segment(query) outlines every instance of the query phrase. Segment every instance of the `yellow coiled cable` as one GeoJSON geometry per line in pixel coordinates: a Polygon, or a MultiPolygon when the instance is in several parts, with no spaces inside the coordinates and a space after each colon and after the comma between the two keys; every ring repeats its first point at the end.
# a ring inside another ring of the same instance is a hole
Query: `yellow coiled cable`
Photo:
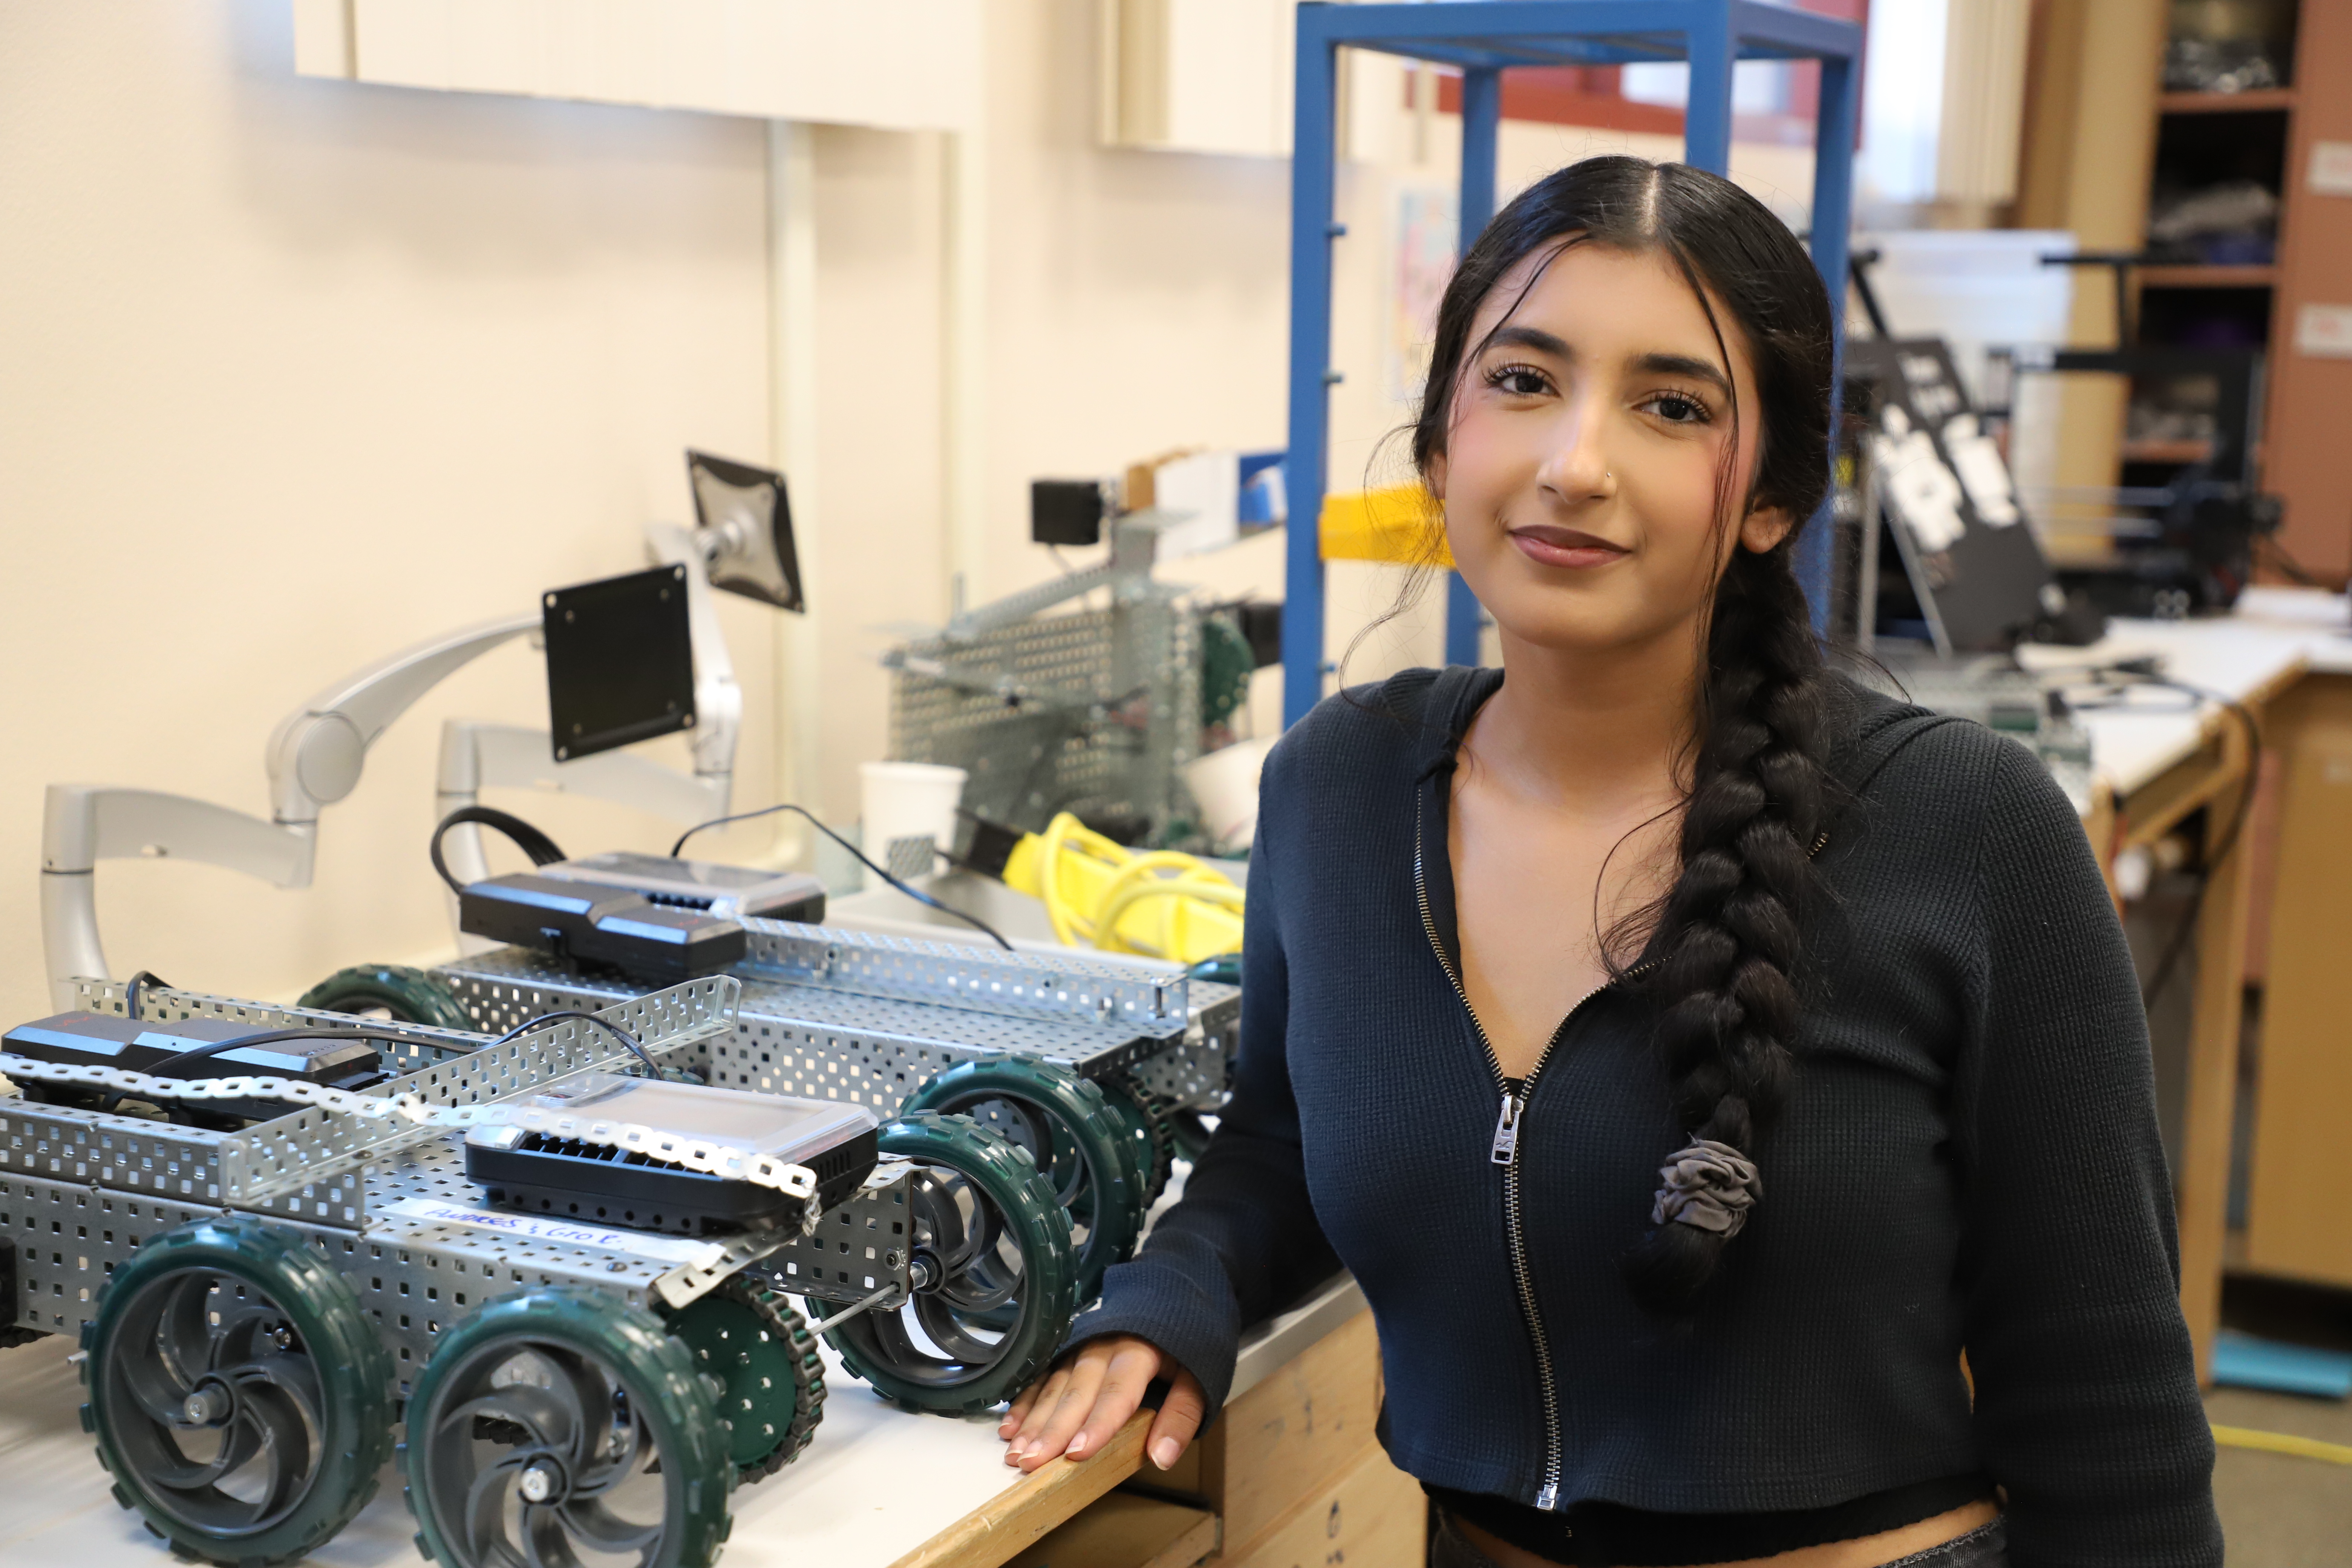
{"type": "Polygon", "coordinates": [[[1171,851],[1135,852],[1085,826],[1075,816],[1065,812],[1054,817],[1043,834],[1026,836],[1014,849],[1003,871],[1006,884],[1041,899],[1058,941],[1190,963],[1240,950],[1244,890],[1195,857],[1171,851]]]}

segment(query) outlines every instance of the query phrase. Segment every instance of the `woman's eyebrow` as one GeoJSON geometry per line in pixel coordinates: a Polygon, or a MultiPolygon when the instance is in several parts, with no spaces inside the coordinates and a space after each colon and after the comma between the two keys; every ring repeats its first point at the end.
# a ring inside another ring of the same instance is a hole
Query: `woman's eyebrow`
{"type": "Polygon", "coordinates": [[[1707,383],[1727,396],[1731,391],[1728,382],[1721,371],[1709,361],[1685,355],[1658,353],[1637,355],[1631,363],[1630,367],[1635,374],[1684,376],[1707,383]]]}
{"type": "Polygon", "coordinates": [[[1505,346],[1522,347],[1563,360],[1574,360],[1575,353],[1565,341],[1547,331],[1530,326],[1507,323],[1494,332],[1488,342],[1488,348],[1505,346]]]}

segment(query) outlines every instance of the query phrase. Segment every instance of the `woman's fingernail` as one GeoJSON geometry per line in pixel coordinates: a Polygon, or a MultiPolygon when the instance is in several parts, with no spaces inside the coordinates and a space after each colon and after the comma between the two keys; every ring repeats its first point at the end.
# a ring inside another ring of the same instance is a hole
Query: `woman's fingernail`
{"type": "Polygon", "coordinates": [[[1152,1457],[1155,1463],[1161,1470],[1169,1469],[1175,1463],[1181,1453],[1181,1445],[1173,1437],[1164,1437],[1152,1447],[1152,1457]]]}
{"type": "Polygon", "coordinates": [[[1082,1431],[1073,1436],[1067,1445],[1066,1451],[1070,1457],[1075,1458],[1082,1454],[1088,1447],[1088,1439],[1087,1434],[1082,1431]]]}

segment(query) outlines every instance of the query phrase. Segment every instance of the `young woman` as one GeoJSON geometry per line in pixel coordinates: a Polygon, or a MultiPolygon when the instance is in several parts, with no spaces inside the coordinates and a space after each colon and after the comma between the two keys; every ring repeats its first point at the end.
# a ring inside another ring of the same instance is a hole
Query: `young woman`
{"type": "Polygon", "coordinates": [[[1074,1352],[1003,1424],[1018,1465],[1097,1450],[1160,1379],[1171,1384],[1147,1444],[1164,1467],[1222,1402],[1241,1329],[1344,1264],[1375,1310],[1386,1373],[1385,1447],[1441,1509],[1433,1562],[1459,1565],[1759,1563],[1783,1568],[2220,1563],[2210,1447],[2177,1298],[2174,1237],[2144,1022],[2128,954],[2079,824],[2032,754],[1992,731],[1885,700],[1824,669],[1790,558],[1829,472],[1831,303],[1791,233],[1738,187],[1701,171],[1615,157],[1563,169],[1510,203],[1466,255],[1444,300],[1413,452],[1457,564],[1499,627],[1503,669],[1416,670],[1322,703],[1268,758],[1248,904],[1242,1043],[1233,1100],[1185,1194],[1073,1334],[1074,1352]]]}

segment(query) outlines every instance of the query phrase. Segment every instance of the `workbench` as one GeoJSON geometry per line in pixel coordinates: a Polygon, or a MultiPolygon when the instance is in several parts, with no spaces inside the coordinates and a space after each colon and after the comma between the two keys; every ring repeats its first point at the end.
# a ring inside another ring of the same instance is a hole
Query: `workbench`
{"type": "Polygon", "coordinates": [[[2200,1377],[2209,1373],[2225,1265],[2336,1285],[2352,1285],[2352,1225],[2326,1197],[2352,1178],[2352,1159],[2343,1152],[2338,1110],[2352,1094],[2352,1057],[2347,1054],[2340,979],[2352,958],[2352,615],[2345,596],[2306,590],[2249,589],[2230,616],[2179,622],[2117,620],[2100,642],[2085,649],[2025,647],[2020,661],[2041,673],[2154,655],[2167,678],[2211,695],[2200,702],[2158,689],[2145,706],[2094,710],[2079,716],[2091,739],[2094,789],[2084,826],[2114,891],[2114,863],[2126,849],[2151,847],[2201,812],[2202,850],[2213,851],[2256,785],[2259,763],[2229,702],[2254,717],[2283,780],[2273,845],[2246,831],[2212,868],[2197,912],[2196,973],[2175,1184],[2180,1236],[2182,1305],[2196,1344],[2200,1377]],[[2229,1194],[2250,915],[2265,854],[2277,873],[2265,990],[2262,1090],[2253,1127],[2248,1218],[2242,1235],[2230,1230],[2229,1194]]]}

